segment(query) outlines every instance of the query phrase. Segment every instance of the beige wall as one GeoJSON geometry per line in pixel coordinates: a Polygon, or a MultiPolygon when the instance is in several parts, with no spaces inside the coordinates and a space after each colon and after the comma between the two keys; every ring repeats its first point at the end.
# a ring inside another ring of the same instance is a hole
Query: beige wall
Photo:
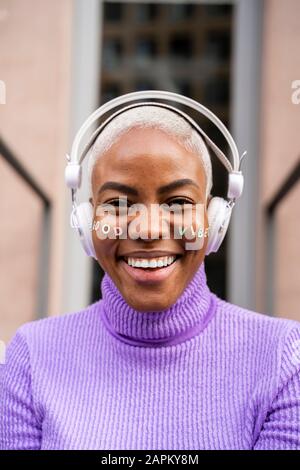
{"type": "MultiPolygon", "coordinates": [[[[266,272],[263,239],[263,224],[262,214],[266,206],[294,166],[300,154],[300,141],[299,137],[300,123],[300,105],[293,104],[291,100],[292,90],[291,85],[293,81],[300,78],[300,29],[299,25],[300,11],[300,0],[266,0],[264,16],[261,97],[261,116],[260,131],[261,135],[260,210],[258,221],[260,246],[258,252],[259,269],[257,278],[258,306],[261,310],[265,308],[266,272]]],[[[300,233],[300,183],[292,190],[280,207],[276,216],[276,239],[274,264],[274,288],[275,296],[274,300],[275,314],[284,317],[300,319],[300,247],[299,243],[300,233]]]]}
{"type": "MultiPolygon", "coordinates": [[[[70,83],[72,31],[72,0],[0,0],[0,79],[6,83],[6,105],[0,105],[0,133],[12,150],[21,160],[52,200],[52,222],[49,293],[50,304],[48,315],[60,314],[62,281],[63,243],[65,216],[65,192],[63,174],[65,163],[64,155],[68,148],[70,96],[70,83]]],[[[37,200],[4,162],[0,159],[1,182],[0,191],[0,211],[4,216],[5,223],[0,239],[1,270],[0,279],[0,338],[7,340],[21,323],[40,316],[36,310],[37,262],[40,232],[41,206],[37,200]]]]}

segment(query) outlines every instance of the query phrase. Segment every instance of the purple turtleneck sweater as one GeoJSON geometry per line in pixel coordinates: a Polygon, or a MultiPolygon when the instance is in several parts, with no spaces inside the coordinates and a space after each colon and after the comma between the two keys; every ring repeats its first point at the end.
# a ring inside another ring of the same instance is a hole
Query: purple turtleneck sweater
{"type": "Polygon", "coordinates": [[[0,449],[138,449],[151,450],[234,449],[300,449],[300,322],[271,317],[245,309],[220,299],[209,290],[203,263],[183,293],[169,309],[161,312],[138,312],[127,304],[109,276],[105,274],[102,283],[102,299],[77,312],[28,322],[19,328],[6,349],[6,362],[1,371],[0,406],[0,449]]]}

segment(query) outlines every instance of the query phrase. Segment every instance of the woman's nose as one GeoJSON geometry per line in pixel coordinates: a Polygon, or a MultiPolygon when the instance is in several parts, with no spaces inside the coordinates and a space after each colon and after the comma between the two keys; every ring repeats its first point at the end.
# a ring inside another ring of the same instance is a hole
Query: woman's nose
{"type": "Polygon", "coordinates": [[[162,210],[158,204],[149,204],[151,205],[144,206],[143,210],[139,212],[138,218],[133,219],[129,226],[128,230],[130,235],[134,235],[134,238],[149,239],[149,240],[158,239],[166,239],[170,238],[171,229],[169,221],[166,218],[162,210]]]}

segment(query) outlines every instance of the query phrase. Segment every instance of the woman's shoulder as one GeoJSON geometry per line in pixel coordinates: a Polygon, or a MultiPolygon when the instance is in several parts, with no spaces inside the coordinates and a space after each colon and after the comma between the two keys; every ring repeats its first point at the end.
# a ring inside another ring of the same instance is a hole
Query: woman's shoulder
{"type": "Polygon", "coordinates": [[[218,312],[225,321],[233,321],[250,328],[250,327],[267,331],[269,330],[274,331],[276,330],[284,332],[293,328],[300,329],[300,321],[286,318],[281,314],[274,316],[266,312],[246,308],[233,303],[231,303],[218,297],[217,300],[218,312]]]}
{"type": "Polygon", "coordinates": [[[227,331],[227,336],[232,337],[232,342],[240,344],[243,342],[248,345],[253,345],[253,350],[258,350],[262,353],[276,355],[276,351],[283,362],[287,357],[292,363],[300,365],[300,322],[296,320],[285,318],[282,316],[272,316],[266,313],[245,308],[218,298],[217,319],[221,332],[227,331]]]}
{"type": "Polygon", "coordinates": [[[100,301],[97,301],[80,310],[32,320],[25,323],[18,327],[14,336],[18,336],[23,337],[26,342],[37,345],[39,343],[47,344],[47,342],[55,342],[66,341],[67,338],[78,337],[79,332],[88,334],[89,329],[93,328],[98,316],[98,309],[100,301]]]}

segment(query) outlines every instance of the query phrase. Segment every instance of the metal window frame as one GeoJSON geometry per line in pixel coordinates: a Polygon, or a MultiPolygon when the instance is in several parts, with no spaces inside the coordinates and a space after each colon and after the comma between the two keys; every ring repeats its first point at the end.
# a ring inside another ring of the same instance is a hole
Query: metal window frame
{"type": "Polygon", "coordinates": [[[276,243],[276,217],[277,209],[300,180],[300,156],[299,158],[294,166],[277,191],[266,207],[264,215],[265,231],[265,239],[264,243],[266,256],[266,295],[265,299],[266,303],[266,308],[269,314],[274,315],[275,313],[275,302],[274,304],[275,294],[274,286],[275,282],[274,275],[275,273],[274,264],[276,249],[275,251],[276,243]]]}
{"type": "Polygon", "coordinates": [[[43,211],[41,225],[41,234],[40,251],[38,259],[38,285],[36,301],[36,307],[37,317],[39,318],[47,316],[48,312],[48,298],[49,270],[50,248],[51,238],[50,234],[51,228],[51,203],[50,199],[23,164],[22,164],[20,159],[16,156],[0,136],[0,155],[16,173],[26,185],[30,188],[43,204],[43,211]]]}

